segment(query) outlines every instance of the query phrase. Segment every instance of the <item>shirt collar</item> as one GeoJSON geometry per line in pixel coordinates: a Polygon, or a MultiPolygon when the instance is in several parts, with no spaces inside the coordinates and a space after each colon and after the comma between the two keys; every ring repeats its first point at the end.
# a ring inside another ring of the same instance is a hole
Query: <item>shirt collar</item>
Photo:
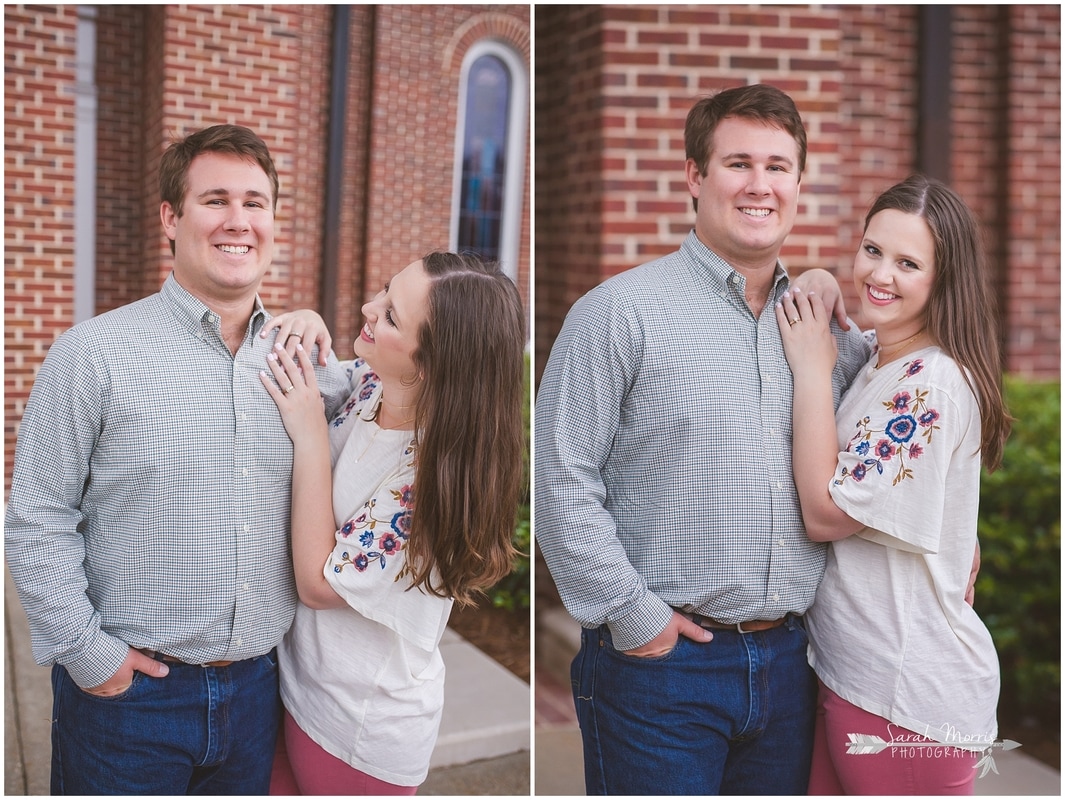
{"type": "MultiPolygon", "coordinates": [[[[198,337],[208,330],[219,331],[220,317],[197,298],[193,296],[183,288],[171,272],[166,279],[159,294],[171,309],[180,323],[198,337]]],[[[253,334],[257,333],[268,317],[260,297],[256,294],[254,307],[250,321],[250,326],[253,334]]]]}
{"type": "MultiPolygon", "coordinates": [[[[739,292],[741,297],[745,283],[745,277],[704,244],[693,229],[686,238],[681,249],[696,268],[710,283],[716,292],[725,293],[731,290],[739,292]]],[[[775,268],[773,281],[774,285],[773,293],[775,297],[781,289],[781,280],[788,280],[788,273],[778,258],[775,268]]]]}

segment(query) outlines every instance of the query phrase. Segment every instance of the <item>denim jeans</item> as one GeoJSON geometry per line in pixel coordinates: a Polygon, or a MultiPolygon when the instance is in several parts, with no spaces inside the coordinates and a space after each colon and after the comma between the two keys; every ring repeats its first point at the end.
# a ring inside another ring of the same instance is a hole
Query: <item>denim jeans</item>
{"type": "Polygon", "coordinates": [[[583,743],[587,795],[805,795],[811,758],[817,680],[806,659],[807,637],[802,619],[790,617],[783,625],[767,631],[746,634],[715,629],[713,641],[703,644],[681,637],[673,651],[661,657],[639,658],[614,650],[608,626],[582,630],[582,646],[570,669],[583,743]]]}
{"type": "Polygon", "coordinates": [[[89,795],[114,794],[167,795],[267,795],[281,713],[276,654],[272,653],[219,668],[168,663],[169,675],[156,679],[137,672],[129,689],[116,697],[100,698],[81,691],[60,664],[52,669],[53,697],[51,794],[89,795]]]}

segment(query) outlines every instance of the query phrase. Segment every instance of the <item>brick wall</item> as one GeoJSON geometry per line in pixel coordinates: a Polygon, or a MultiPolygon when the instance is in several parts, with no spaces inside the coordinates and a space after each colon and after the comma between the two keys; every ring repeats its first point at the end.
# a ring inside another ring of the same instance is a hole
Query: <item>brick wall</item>
{"type": "MultiPolygon", "coordinates": [[[[810,150],[795,229],[781,256],[793,271],[821,265],[837,273],[852,309],[858,300],[848,278],[864,215],[875,195],[916,168],[918,6],[707,6],[596,6],[593,10],[537,7],[537,348],[538,375],[566,311],[575,299],[605,277],[675,249],[694,222],[683,174],[683,126],[686,113],[698,95],[751,81],[773,83],[792,95],[807,124],[810,150]]],[[[1060,122],[1059,36],[1061,11],[1055,6],[953,6],[951,181],[981,219],[1004,291],[1009,370],[1023,374],[1057,377],[1060,346],[1058,329],[1059,277],[1060,196],[1057,171],[1060,122]]]]}
{"type": "Polygon", "coordinates": [[[1008,175],[1007,198],[1009,241],[1004,253],[1008,264],[1007,338],[1011,369],[1027,374],[1057,376],[1060,365],[1061,208],[1060,186],[1061,134],[1060,5],[1040,6],[1010,6],[1008,101],[1010,141],[1006,170],[1008,175]]]}
{"type": "Polygon", "coordinates": [[[53,339],[74,322],[73,242],[75,82],[76,5],[27,9],[7,6],[4,10],[5,35],[4,64],[4,100],[6,120],[21,119],[24,123],[4,125],[5,355],[5,400],[4,443],[7,454],[13,454],[18,423],[36,371],[53,339]]]}
{"type": "Polygon", "coordinates": [[[571,303],[601,280],[600,260],[610,254],[611,243],[602,241],[599,216],[607,210],[600,170],[609,167],[603,156],[603,132],[609,117],[601,112],[603,85],[602,6],[538,6],[536,10],[536,66],[534,98],[536,199],[535,234],[535,366],[537,377],[542,372],[547,353],[571,303]]]}

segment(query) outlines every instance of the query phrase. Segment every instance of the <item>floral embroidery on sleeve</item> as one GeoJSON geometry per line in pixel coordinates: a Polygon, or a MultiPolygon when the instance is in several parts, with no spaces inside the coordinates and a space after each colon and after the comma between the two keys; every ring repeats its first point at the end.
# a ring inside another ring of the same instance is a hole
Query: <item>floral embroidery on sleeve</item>
{"type": "MultiPolygon", "coordinates": [[[[369,398],[378,384],[378,377],[371,371],[367,371],[360,377],[358,386],[352,393],[344,407],[336,414],[331,423],[331,427],[337,428],[344,424],[350,416],[353,410],[369,398]]],[[[349,381],[354,374],[354,369],[363,364],[362,360],[356,360],[348,370],[349,381]]]]}
{"type": "MultiPolygon", "coordinates": [[[[926,445],[931,443],[934,431],[939,430],[940,413],[927,405],[928,391],[916,388],[912,391],[900,390],[882,404],[890,416],[883,429],[873,427],[869,416],[864,417],[856,425],[857,430],[847,447],[847,452],[853,452],[863,459],[851,468],[844,466],[833,484],[842,485],[848,478],[860,483],[873,472],[881,476],[892,462],[897,462],[897,469],[892,485],[914,477],[911,466],[924,452],[922,445],[915,437],[923,438],[926,445]]],[[[923,368],[923,360],[915,359],[904,366],[900,381],[918,374],[923,368]]]]}
{"type": "Polygon", "coordinates": [[[386,568],[388,560],[403,549],[409,537],[412,493],[412,487],[408,484],[397,490],[389,490],[393,501],[400,504],[400,509],[391,515],[377,516],[377,499],[373,498],[364,505],[358,514],[351,518],[337,533],[357,546],[339,553],[339,561],[333,567],[334,573],[340,574],[348,565],[363,573],[376,561],[382,570],[386,568]]]}

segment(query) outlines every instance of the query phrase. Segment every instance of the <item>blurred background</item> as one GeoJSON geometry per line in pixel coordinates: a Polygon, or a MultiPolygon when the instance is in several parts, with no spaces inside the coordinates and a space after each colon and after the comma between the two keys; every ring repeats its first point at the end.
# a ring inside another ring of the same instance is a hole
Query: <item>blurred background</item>
{"type": "MultiPolygon", "coordinates": [[[[792,95],[808,129],[809,157],[802,181],[797,222],[780,258],[791,273],[819,266],[836,273],[850,309],[858,306],[849,272],[867,208],[878,193],[916,170],[945,181],[961,194],[981,221],[999,299],[998,327],[1005,357],[1007,400],[1017,419],[1001,470],[983,480],[980,531],[983,561],[975,606],[993,634],[1002,664],[1001,733],[1057,769],[1060,755],[1060,348],[1061,184],[1060,7],[1056,5],[713,5],[536,6],[535,18],[535,351],[537,380],[567,311],[576,299],[608,276],[677,249],[694,222],[684,176],[683,126],[694,100],[724,88],[752,83],[772,83],[792,95]]],[[[542,558],[536,568],[537,721],[543,725],[564,723],[570,651],[576,647],[542,558]]]]}

